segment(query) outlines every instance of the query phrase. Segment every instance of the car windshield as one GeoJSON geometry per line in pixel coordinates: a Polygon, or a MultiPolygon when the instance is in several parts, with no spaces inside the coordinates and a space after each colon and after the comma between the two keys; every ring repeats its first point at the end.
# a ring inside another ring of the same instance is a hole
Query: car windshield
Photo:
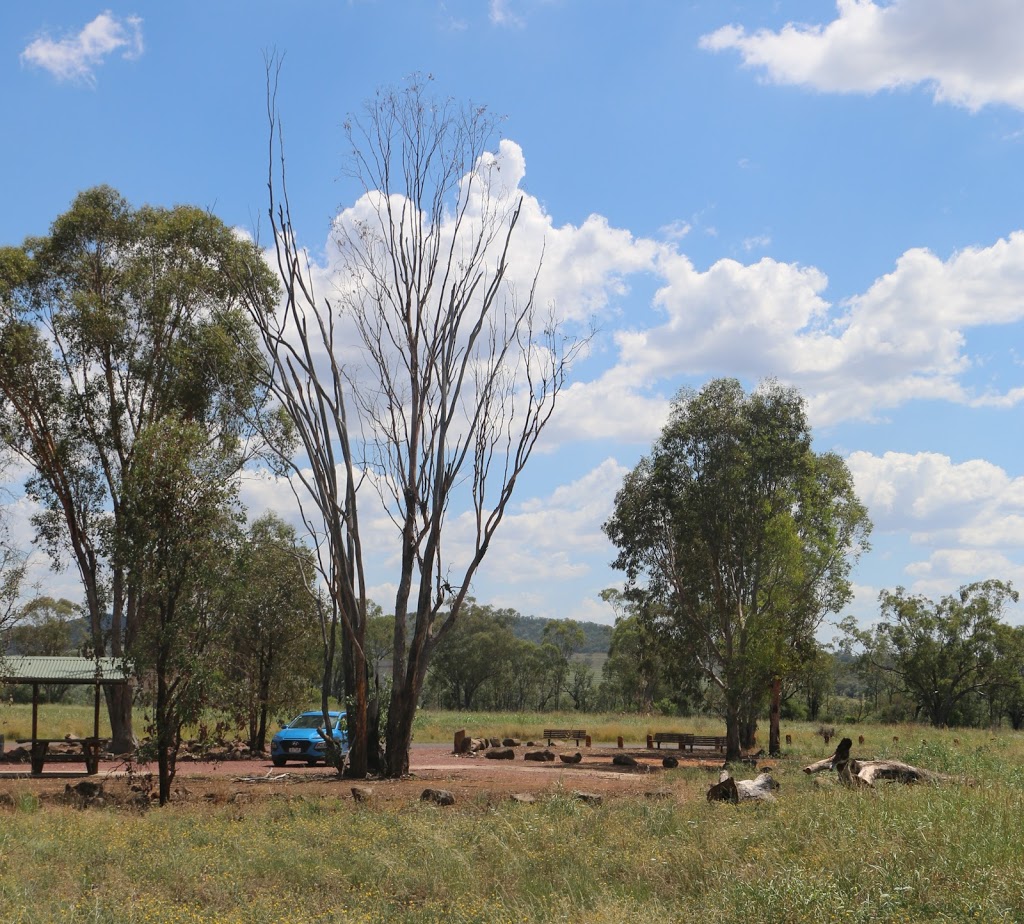
{"type": "Polygon", "coordinates": [[[322,714],[317,713],[315,714],[307,714],[301,715],[294,719],[287,727],[297,729],[314,729],[324,726],[322,714]]]}

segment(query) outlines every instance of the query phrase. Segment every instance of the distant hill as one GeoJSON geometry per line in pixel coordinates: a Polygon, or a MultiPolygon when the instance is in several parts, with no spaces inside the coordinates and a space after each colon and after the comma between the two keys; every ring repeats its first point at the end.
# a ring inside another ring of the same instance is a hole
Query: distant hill
{"type": "MultiPolygon", "coordinates": [[[[580,627],[584,630],[585,641],[580,654],[606,654],[610,647],[612,631],[612,626],[590,622],[579,622],[580,627]]],[[[510,627],[515,637],[539,644],[543,643],[543,630],[549,620],[540,617],[516,615],[510,623],[510,627]]]]}

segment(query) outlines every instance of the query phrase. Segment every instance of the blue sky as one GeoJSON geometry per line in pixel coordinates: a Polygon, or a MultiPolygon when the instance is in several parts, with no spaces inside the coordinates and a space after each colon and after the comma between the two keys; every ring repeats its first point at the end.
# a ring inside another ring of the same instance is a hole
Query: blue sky
{"type": "MultiPolygon", "coordinates": [[[[878,590],[899,584],[934,597],[974,580],[998,576],[1024,588],[1024,337],[1024,61],[1019,54],[1024,5],[997,0],[707,2],[578,0],[235,2],[90,6],[80,0],[0,7],[0,71],[5,129],[0,244],[43,232],[80,189],[109,182],[136,204],[198,203],[234,225],[252,230],[266,207],[265,51],[285,55],[279,104],[284,118],[293,211],[299,234],[326,261],[330,221],[358,195],[342,174],[344,119],[377,89],[417,72],[431,75],[437,94],[482,103],[504,116],[502,153],[519,176],[530,214],[519,230],[522,247],[546,243],[544,289],[568,320],[593,317],[599,328],[474,590],[479,599],[544,617],[614,618],[596,595],[620,578],[607,567],[613,552],[600,531],[622,477],[656,437],[676,388],[731,374],[752,385],[767,375],[798,386],[808,399],[818,449],[844,454],[874,521],[873,549],[857,567],[854,614],[870,622],[878,590]]],[[[250,480],[243,493],[253,515],[269,505],[288,515],[287,492],[272,482],[250,480]]],[[[394,574],[383,535],[371,574],[376,598],[386,607],[394,574]]],[[[16,536],[27,542],[28,501],[16,498],[11,508],[16,536]]],[[[48,589],[74,594],[72,576],[39,574],[48,589]]]]}

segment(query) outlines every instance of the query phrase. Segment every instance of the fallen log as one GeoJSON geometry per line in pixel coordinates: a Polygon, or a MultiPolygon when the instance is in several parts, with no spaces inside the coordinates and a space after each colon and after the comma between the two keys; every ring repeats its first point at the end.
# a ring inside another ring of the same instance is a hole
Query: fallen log
{"type": "Polygon", "coordinates": [[[851,757],[852,739],[843,738],[832,756],[804,767],[803,771],[808,774],[813,774],[835,770],[840,780],[848,785],[859,785],[873,787],[876,781],[893,781],[909,784],[924,782],[939,782],[950,778],[946,775],[893,760],[865,760],[851,757]]]}
{"type": "Polygon", "coordinates": [[[727,801],[733,803],[749,801],[761,801],[770,802],[775,801],[774,790],[779,789],[779,784],[773,779],[769,773],[762,773],[753,780],[735,781],[727,770],[723,770],[720,776],[720,781],[709,789],[707,796],[707,801],[727,801]]]}

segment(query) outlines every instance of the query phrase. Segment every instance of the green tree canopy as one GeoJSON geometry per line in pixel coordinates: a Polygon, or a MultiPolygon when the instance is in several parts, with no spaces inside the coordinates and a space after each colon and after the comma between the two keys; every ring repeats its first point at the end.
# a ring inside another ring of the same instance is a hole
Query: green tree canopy
{"type": "Polygon", "coordinates": [[[656,628],[684,653],[717,695],[726,721],[729,758],[739,757],[742,736],[749,744],[756,715],[765,702],[772,678],[794,671],[814,646],[814,634],[826,614],[840,610],[850,597],[850,567],[865,546],[870,527],[866,511],[855,494],[851,475],[840,456],[813,452],[803,399],[795,390],[767,382],[748,396],[736,380],[719,378],[697,392],[685,390],[675,399],[668,423],[647,457],[627,476],[605,530],[618,549],[614,565],[626,572],[628,589],[661,604],[656,628]]]}
{"type": "Polygon", "coordinates": [[[901,587],[880,593],[881,619],[872,631],[859,631],[849,622],[844,627],[864,649],[865,660],[897,678],[904,693],[914,702],[918,715],[923,714],[933,726],[941,726],[963,722],[958,712],[969,697],[979,693],[989,698],[1015,682],[1009,658],[1016,640],[1001,620],[1005,606],[1019,597],[1010,584],[995,579],[963,586],[956,594],[944,596],[937,603],[922,596],[909,594],[901,587]]]}
{"type": "Polygon", "coordinates": [[[139,433],[134,467],[124,486],[125,521],[128,527],[119,538],[118,554],[138,580],[140,624],[132,653],[135,668],[144,681],[143,694],[153,707],[153,726],[159,774],[160,805],[168,802],[183,725],[197,721],[206,705],[216,670],[217,643],[227,623],[238,514],[235,499],[234,458],[210,445],[202,425],[167,416],[139,433]]]}
{"type": "MultiPolygon", "coordinates": [[[[127,528],[123,483],[131,477],[139,435],[170,416],[200,430],[206,443],[239,466],[255,445],[253,424],[264,408],[264,369],[245,305],[257,301],[268,311],[276,303],[277,283],[257,248],[205,211],[187,206],[134,208],[112,188],[101,186],[83,192],[53,224],[49,234],[0,251],[0,440],[35,469],[26,489],[42,508],[36,522],[39,543],[61,564],[70,556],[81,576],[94,651],[119,656],[128,653],[139,630],[140,587],[132,569],[116,554],[127,528]]],[[[117,688],[108,693],[115,747],[132,745],[131,693],[117,688]]]]}
{"type": "Polygon", "coordinates": [[[269,717],[302,706],[319,677],[321,640],[314,581],[316,573],[312,552],[300,545],[294,529],[271,512],[255,520],[237,546],[231,574],[226,626],[221,640],[218,701],[247,731],[250,749],[265,752],[269,717]]]}

